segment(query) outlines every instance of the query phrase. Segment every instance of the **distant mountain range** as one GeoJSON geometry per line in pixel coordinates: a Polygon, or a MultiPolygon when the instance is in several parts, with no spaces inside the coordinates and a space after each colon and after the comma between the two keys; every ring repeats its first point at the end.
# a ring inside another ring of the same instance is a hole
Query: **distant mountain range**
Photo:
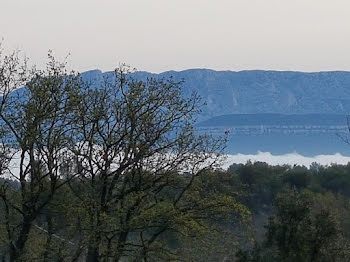
{"type": "MultiPolygon", "coordinates": [[[[279,113],[284,114],[305,114],[316,113],[339,114],[348,114],[350,111],[350,72],[335,71],[331,72],[308,73],[285,71],[242,71],[238,72],[228,71],[216,71],[205,69],[192,69],[178,72],[174,71],[170,71],[158,74],[154,74],[145,72],[138,72],[133,75],[137,78],[156,77],[168,77],[172,76],[175,80],[185,80],[184,85],[184,94],[196,90],[207,104],[203,111],[203,116],[208,119],[214,116],[233,114],[279,113]]],[[[98,81],[104,75],[108,75],[112,74],[111,72],[101,73],[101,71],[95,70],[83,73],[83,77],[87,79],[94,79],[98,81]]]]}
{"type": "MultiPolygon", "coordinates": [[[[308,155],[336,153],[350,154],[350,145],[346,144],[340,136],[346,137],[348,133],[347,116],[350,112],[350,72],[337,71],[329,72],[309,73],[286,71],[216,71],[205,69],[192,69],[178,72],[172,71],[156,74],[145,72],[137,72],[132,75],[138,79],[144,79],[148,77],[167,78],[171,76],[176,80],[184,80],[183,91],[185,96],[193,91],[198,93],[206,104],[203,109],[197,126],[200,132],[210,132],[214,134],[222,134],[226,130],[230,131],[230,140],[228,144],[228,153],[254,153],[259,150],[278,154],[296,152],[308,155]]],[[[82,77],[86,80],[98,83],[104,76],[111,77],[113,73],[109,72],[103,73],[98,70],[83,72],[82,77]]]]}

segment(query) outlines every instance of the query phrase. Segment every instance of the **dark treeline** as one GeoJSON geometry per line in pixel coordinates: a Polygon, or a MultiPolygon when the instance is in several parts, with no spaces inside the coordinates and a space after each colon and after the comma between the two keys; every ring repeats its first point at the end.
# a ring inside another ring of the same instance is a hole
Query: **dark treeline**
{"type": "Polygon", "coordinates": [[[235,254],[239,261],[349,261],[349,229],[350,208],[349,204],[350,184],[350,165],[333,165],[325,167],[315,163],[309,168],[302,166],[269,166],[268,164],[259,162],[253,163],[248,163],[244,165],[232,165],[227,172],[236,174],[238,182],[246,195],[243,201],[252,212],[252,225],[254,240],[245,247],[240,246],[240,251],[235,254]]]}
{"type": "Polygon", "coordinates": [[[322,166],[315,163],[309,167],[294,165],[271,166],[263,162],[248,162],[244,164],[232,164],[227,171],[213,171],[205,177],[218,193],[230,192],[235,194],[236,200],[245,205],[250,212],[249,218],[245,222],[232,220],[224,223],[210,220],[221,230],[218,234],[209,234],[206,239],[187,245],[186,261],[236,261],[245,262],[310,261],[350,261],[350,170],[350,165],[340,165],[322,166]]]}

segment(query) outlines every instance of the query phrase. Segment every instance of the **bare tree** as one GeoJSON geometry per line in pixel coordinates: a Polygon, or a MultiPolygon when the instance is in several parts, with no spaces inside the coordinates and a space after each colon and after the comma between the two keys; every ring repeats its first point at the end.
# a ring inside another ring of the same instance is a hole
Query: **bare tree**
{"type": "Polygon", "coordinates": [[[81,98],[80,108],[76,119],[71,149],[75,156],[75,170],[72,174],[78,178],[74,180],[72,188],[87,211],[88,217],[84,224],[87,235],[87,261],[119,261],[123,256],[132,257],[137,261],[147,260],[148,255],[157,247],[157,252],[171,255],[169,250],[163,249],[157,244],[165,232],[191,231],[195,221],[199,221],[210,208],[221,207],[221,203],[200,203],[199,196],[189,195],[188,193],[194,180],[206,170],[213,168],[218,162],[224,143],[224,139],[216,139],[206,136],[197,136],[194,132],[194,122],[200,101],[198,95],[194,94],[187,98],[183,97],[181,89],[182,82],[176,82],[172,79],[148,79],[141,82],[130,77],[128,68],[123,66],[116,70],[114,76],[106,79],[92,88],[88,85],[81,98]]]}

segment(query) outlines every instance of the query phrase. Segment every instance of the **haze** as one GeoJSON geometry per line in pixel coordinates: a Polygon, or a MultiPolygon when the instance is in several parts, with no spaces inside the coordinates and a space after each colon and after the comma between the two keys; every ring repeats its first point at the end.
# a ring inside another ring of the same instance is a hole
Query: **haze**
{"type": "Polygon", "coordinates": [[[31,58],[32,62],[41,65],[45,62],[47,50],[52,49],[57,56],[63,58],[70,52],[69,64],[74,68],[81,71],[97,68],[104,70],[110,70],[123,61],[140,70],[159,72],[169,70],[181,70],[189,68],[209,68],[219,70],[236,70],[259,69],[310,71],[339,70],[350,70],[350,29],[350,0],[182,0],[62,0],[58,1],[46,0],[0,0],[0,37],[4,38],[5,49],[20,48],[31,58]]]}

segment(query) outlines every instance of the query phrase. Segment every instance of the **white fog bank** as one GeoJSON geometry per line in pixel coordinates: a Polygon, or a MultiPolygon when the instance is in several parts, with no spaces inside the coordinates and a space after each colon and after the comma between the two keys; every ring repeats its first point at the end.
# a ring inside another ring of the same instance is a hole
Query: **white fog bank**
{"type": "Polygon", "coordinates": [[[250,161],[255,162],[259,161],[261,162],[265,162],[271,165],[284,165],[282,164],[295,165],[293,164],[299,165],[310,166],[314,162],[323,165],[337,164],[341,164],[346,165],[350,160],[350,156],[344,156],[338,153],[331,155],[318,155],[311,157],[304,156],[296,153],[292,153],[281,155],[273,155],[268,152],[259,152],[256,154],[243,154],[227,155],[227,158],[223,167],[224,169],[228,168],[231,164],[236,163],[245,163],[250,160],[250,161]]]}

